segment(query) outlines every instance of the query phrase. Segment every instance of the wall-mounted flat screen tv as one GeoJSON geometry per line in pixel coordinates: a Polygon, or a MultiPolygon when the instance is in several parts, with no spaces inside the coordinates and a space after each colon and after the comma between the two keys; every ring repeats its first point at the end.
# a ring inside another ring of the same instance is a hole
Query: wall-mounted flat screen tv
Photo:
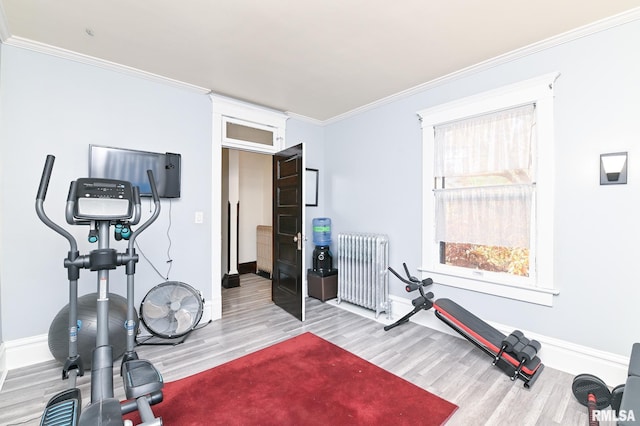
{"type": "Polygon", "coordinates": [[[141,196],[152,196],[146,170],[152,170],[155,178],[159,196],[163,198],[180,198],[181,176],[180,172],[181,160],[181,155],[173,153],[159,153],[96,145],[89,145],[89,177],[130,181],[132,185],[139,187],[141,196]]]}

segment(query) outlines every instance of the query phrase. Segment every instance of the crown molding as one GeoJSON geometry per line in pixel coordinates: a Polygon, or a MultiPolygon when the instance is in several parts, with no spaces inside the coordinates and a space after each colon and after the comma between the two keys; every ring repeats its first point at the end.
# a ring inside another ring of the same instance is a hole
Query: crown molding
{"type": "MultiPolygon", "coordinates": [[[[507,53],[454,72],[444,76],[377,100],[326,120],[318,120],[291,112],[287,113],[290,117],[316,125],[325,126],[343,120],[384,105],[397,101],[438,86],[533,54],[596,33],[640,19],[640,6],[612,17],[604,19],[507,53]]],[[[203,94],[210,94],[211,90],[205,88],[119,64],[22,38],[10,35],[4,11],[0,1],[0,42],[10,45],[78,62],[111,70],[203,94]]]]}
{"type": "Polygon", "coordinates": [[[533,54],[600,32],[640,19],[640,7],[611,17],[604,19],[524,47],[462,69],[441,77],[408,89],[359,107],[347,112],[323,121],[323,125],[331,124],[397,101],[450,82],[533,54]]]}
{"type": "Polygon", "coordinates": [[[166,77],[155,74],[131,67],[64,49],[23,38],[10,35],[4,44],[11,46],[29,50],[72,61],[101,68],[144,79],[203,94],[210,94],[210,89],[205,88],[166,77]]]}
{"type": "Polygon", "coordinates": [[[318,126],[323,126],[325,123],[325,121],[320,120],[303,115],[288,111],[286,113],[289,118],[295,119],[295,120],[304,122],[318,126]]]}

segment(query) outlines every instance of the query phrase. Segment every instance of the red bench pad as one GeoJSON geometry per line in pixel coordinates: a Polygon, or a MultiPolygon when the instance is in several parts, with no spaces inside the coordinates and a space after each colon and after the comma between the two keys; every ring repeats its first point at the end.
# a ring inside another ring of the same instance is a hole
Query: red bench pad
{"type": "MultiPolygon", "coordinates": [[[[433,307],[436,311],[478,343],[482,345],[495,355],[499,353],[502,343],[506,336],[450,299],[442,298],[434,302],[433,307]]],[[[528,375],[533,375],[541,364],[541,360],[536,356],[524,365],[521,371],[528,375]]],[[[513,355],[505,352],[500,356],[512,365],[517,368],[520,363],[513,355]]]]}

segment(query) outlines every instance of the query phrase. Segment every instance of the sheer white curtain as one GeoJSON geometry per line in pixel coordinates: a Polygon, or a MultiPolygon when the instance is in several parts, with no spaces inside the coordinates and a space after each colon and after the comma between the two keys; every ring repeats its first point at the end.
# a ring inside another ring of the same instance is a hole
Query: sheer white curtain
{"type": "Polygon", "coordinates": [[[436,126],[435,131],[434,167],[437,185],[434,191],[436,210],[436,241],[511,247],[529,248],[531,229],[531,216],[535,185],[535,106],[531,104],[481,116],[436,126]]]}

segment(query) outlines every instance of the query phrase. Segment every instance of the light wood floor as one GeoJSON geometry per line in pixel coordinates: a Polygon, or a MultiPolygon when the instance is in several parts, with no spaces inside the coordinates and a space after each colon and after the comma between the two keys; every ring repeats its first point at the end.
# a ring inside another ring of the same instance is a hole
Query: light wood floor
{"type": "MultiPolygon", "coordinates": [[[[137,350],[141,358],[150,359],[168,382],[211,368],[238,357],[308,331],[313,333],[419,386],[456,404],[460,407],[446,425],[587,425],[586,408],[577,403],[570,390],[573,376],[547,367],[531,390],[525,389],[520,381],[513,382],[490,363],[490,358],[464,340],[411,323],[405,324],[386,333],[379,322],[314,299],[307,300],[307,320],[302,323],[270,302],[270,281],[251,274],[242,276],[240,288],[223,289],[223,318],[191,333],[185,343],[174,346],[140,346],[137,350]]],[[[57,362],[52,361],[29,367],[10,371],[0,394],[0,425],[38,425],[43,408],[50,397],[65,388],[57,362]]],[[[89,395],[88,373],[77,382],[85,397],[89,395]]],[[[123,399],[120,377],[115,377],[116,397],[123,399]]],[[[380,392],[393,392],[393,389],[380,389],[380,392]]]]}

